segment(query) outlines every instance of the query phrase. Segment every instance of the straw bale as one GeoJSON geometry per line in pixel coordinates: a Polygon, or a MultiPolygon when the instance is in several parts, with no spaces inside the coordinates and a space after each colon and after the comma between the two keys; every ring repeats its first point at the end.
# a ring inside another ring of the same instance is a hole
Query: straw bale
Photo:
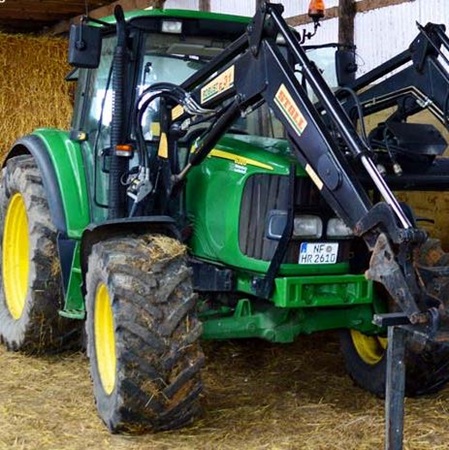
{"type": "Polygon", "coordinates": [[[48,37],[40,37],[16,34],[12,35],[0,33],[0,66],[2,70],[0,78],[0,157],[3,157],[16,139],[39,127],[55,127],[65,129],[69,126],[72,108],[70,90],[74,87],[64,79],[70,70],[67,60],[67,40],[62,38],[48,37]]]}

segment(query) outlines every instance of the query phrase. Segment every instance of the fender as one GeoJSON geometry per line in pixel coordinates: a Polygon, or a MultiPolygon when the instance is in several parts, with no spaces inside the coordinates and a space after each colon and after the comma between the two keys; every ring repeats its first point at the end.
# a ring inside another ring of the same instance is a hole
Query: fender
{"type": "Polygon", "coordinates": [[[90,215],[89,200],[81,150],[80,145],[70,140],[67,132],[60,131],[55,129],[39,129],[17,141],[9,152],[3,166],[7,160],[15,156],[26,154],[30,154],[34,157],[42,175],[43,183],[49,205],[51,218],[59,234],[70,239],[80,239],[84,230],[90,222],[90,215]]]}
{"type": "Polygon", "coordinates": [[[182,238],[174,219],[168,216],[142,216],[130,218],[109,220],[98,224],[90,224],[85,230],[82,236],[81,245],[80,257],[83,279],[87,269],[87,260],[91,252],[93,245],[105,239],[132,234],[156,233],[163,234],[181,240],[182,238]]]}
{"type": "Polygon", "coordinates": [[[82,234],[81,241],[77,241],[73,251],[73,260],[68,281],[66,292],[64,309],[60,313],[62,316],[74,319],[85,319],[85,306],[84,302],[85,288],[85,278],[88,268],[88,258],[91,252],[92,247],[96,243],[109,238],[134,234],[141,234],[150,232],[164,234],[179,239],[181,238],[180,234],[173,218],[166,216],[151,216],[147,217],[140,217],[110,220],[97,224],[93,223],[88,226],[82,234]]]}
{"type": "Polygon", "coordinates": [[[84,230],[90,221],[89,197],[87,191],[86,182],[80,145],[70,140],[66,132],[53,129],[38,129],[31,134],[19,139],[12,148],[3,163],[3,168],[9,159],[19,155],[29,154],[33,156],[40,171],[52,221],[57,231],[57,243],[62,275],[62,280],[66,305],[74,303],[80,305],[83,301],[80,288],[79,259],[79,241],[84,230]]]}

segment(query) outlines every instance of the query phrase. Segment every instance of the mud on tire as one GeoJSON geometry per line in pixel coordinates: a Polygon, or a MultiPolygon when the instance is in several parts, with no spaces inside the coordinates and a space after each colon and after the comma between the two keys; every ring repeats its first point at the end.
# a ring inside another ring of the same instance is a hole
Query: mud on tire
{"type": "Polygon", "coordinates": [[[51,221],[49,209],[39,170],[32,156],[26,155],[11,158],[2,172],[0,188],[0,224],[2,235],[0,242],[2,265],[0,272],[0,337],[8,349],[36,353],[61,350],[78,341],[82,323],[65,319],[59,316],[58,312],[61,306],[62,292],[61,272],[56,242],[57,232],[51,221]]]}
{"type": "Polygon", "coordinates": [[[201,334],[201,325],[194,313],[196,298],[192,290],[189,269],[186,264],[184,247],[175,240],[166,237],[145,235],[138,237],[113,238],[94,245],[88,263],[86,282],[87,293],[86,297],[87,319],[86,323],[87,347],[97,408],[102,419],[111,432],[138,432],[175,429],[190,423],[199,413],[199,396],[202,391],[200,372],[204,359],[198,340],[201,334]]]}

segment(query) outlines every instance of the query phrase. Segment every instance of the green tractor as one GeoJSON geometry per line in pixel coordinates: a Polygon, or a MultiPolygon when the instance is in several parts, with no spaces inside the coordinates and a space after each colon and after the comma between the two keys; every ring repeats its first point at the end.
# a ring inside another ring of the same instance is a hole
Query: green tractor
{"type": "MultiPolygon", "coordinates": [[[[195,11],[147,10],[125,14],[118,7],[113,18],[93,20],[72,28],[69,57],[75,68],[69,79],[77,81],[76,96],[71,132],[41,128],[15,142],[4,163],[0,189],[1,253],[0,337],[8,349],[37,353],[61,349],[85,336],[98,412],[111,432],[174,429],[190,423],[200,412],[202,354],[200,339],[260,338],[277,343],[292,343],[300,334],[339,329],[348,373],[365,388],[381,396],[385,391],[386,329],[373,324],[373,314],[402,310],[411,323],[425,322],[428,309],[439,305],[435,292],[430,303],[421,294],[423,286],[417,284],[411,259],[428,241],[388,190],[378,179],[356,131],[316,67],[301,48],[299,35],[288,28],[281,16],[281,5],[264,4],[253,19],[195,11]],[[371,192],[356,176],[361,163],[368,171],[385,200],[372,205],[371,192]],[[327,114],[326,121],[312,98],[311,91],[327,114]],[[401,274],[393,282],[389,274],[401,274]],[[388,271],[382,261],[388,259],[388,271]]],[[[433,343],[410,351],[407,376],[407,393],[411,395],[438,390],[447,379],[447,350],[433,343]]]]}

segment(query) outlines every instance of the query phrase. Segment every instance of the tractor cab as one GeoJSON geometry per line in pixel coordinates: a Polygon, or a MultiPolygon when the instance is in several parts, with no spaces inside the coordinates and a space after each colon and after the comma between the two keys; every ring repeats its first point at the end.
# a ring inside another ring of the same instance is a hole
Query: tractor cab
{"type": "MultiPolygon", "coordinates": [[[[139,157],[135,151],[135,117],[136,103],[145,101],[144,90],[156,83],[166,83],[181,84],[245,32],[249,18],[203,13],[199,16],[191,11],[172,10],[168,11],[148,10],[127,14],[124,36],[121,80],[114,80],[114,55],[116,51],[118,38],[113,18],[92,26],[83,24],[72,28],[69,56],[69,62],[78,67],[77,86],[71,136],[77,138],[82,147],[90,182],[91,207],[92,221],[98,223],[108,217],[108,192],[111,156],[120,155],[127,166],[125,174],[119,182],[126,184],[133,178],[133,167],[137,167],[139,157]],[[111,139],[114,112],[119,110],[120,138],[121,148],[112,150],[111,139]],[[117,107],[114,102],[120,96],[121,104],[117,107]]],[[[160,133],[159,100],[154,100],[147,108],[140,122],[147,147],[153,152],[160,133]]]]}

